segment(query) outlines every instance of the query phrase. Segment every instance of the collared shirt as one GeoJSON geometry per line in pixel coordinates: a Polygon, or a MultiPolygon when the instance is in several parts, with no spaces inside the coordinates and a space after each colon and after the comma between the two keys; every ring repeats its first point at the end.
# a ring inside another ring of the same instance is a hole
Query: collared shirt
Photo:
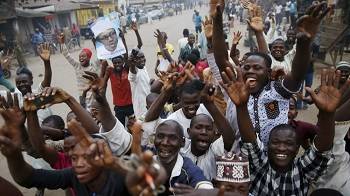
{"type": "Polygon", "coordinates": [[[269,163],[267,153],[263,149],[259,140],[255,143],[243,143],[242,148],[242,153],[248,156],[249,160],[251,176],[251,184],[250,193],[254,195],[265,196],[306,196],[311,182],[318,179],[322,173],[326,170],[327,164],[331,156],[330,151],[320,153],[313,144],[301,157],[294,160],[291,170],[285,173],[279,173],[273,169],[269,163]]]}
{"type": "Polygon", "coordinates": [[[147,111],[146,97],[150,94],[150,87],[149,83],[150,79],[147,71],[146,68],[140,69],[136,68],[136,74],[134,74],[129,71],[128,79],[130,83],[131,90],[132,96],[132,100],[134,111],[136,118],[141,118],[147,111]]]}
{"type": "Polygon", "coordinates": [[[206,153],[198,157],[194,155],[191,151],[191,146],[190,146],[185,150],[183,151],[183,155],[189,158],[203,171],[204,175],[207,179],[211,180],[216,177],[216,156],[223,156],[225,153],[224,144],[222,136],[212,143],[206,153]]]}
{"type": "Polygon", "coordinates": [[[171,175],[169,179],[169,184],[170,188],[174,186],[175,184],[176,183],[189,185],[194,188],[197,189],[212,189],[213,187],[212,183],[205,178],[201,169],[193,163],[190,159],[179,154],[178,154],[176,162],[172,170],[171,175]]]}
{"type": "Polygon", "coordinates": [[[113,98],[113,104],[116,106],[127,106],[132,104],[132,99],[130,83],[128,79],[128,75],[129,71],[123,68],[122,72],[118,74],[114,72],[114,68],[110,70],[110,79],[112,92],[113,98]]]}
{"type": "Polygon", "coordinates": [[[335,122],[335,133],[332,150],[333,157],[328,163],[326,172],[314,183],[312,184],[314,188],[328,188],[340,191],[344,195],[350,195],[350,158],[349,153],[345,152],[345,147],[346,143],[345,143],[344,139],[349,129],[350,125],[350,121],[346,121],[342,122],[335,122]]]}

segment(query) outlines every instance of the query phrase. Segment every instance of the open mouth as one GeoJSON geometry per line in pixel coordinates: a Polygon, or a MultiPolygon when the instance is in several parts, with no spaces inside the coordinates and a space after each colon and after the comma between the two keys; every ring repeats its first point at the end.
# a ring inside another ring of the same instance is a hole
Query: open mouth
{"type": "Polygon", "coordinates": [[[206,140],[198,140],[197,142],[197,146],[201,148],[207,149],[209,147],[210,143],[206,140]]]}
{"type": "Polygon", "coordinates": [[[256,87],[257,85],[257,80],[255,78],[249,77],[246,79],[246,85],[250,86],[249,87],[250,89],[251,87],[251,89],[256,87]]]}
{"type": "Polygon", "coordinates": [[[164,158],[170,157],[171,155],[171,151],[164,149],[159,149],[158,152],[158,156],[164,158]]]}
{"type": "Polygon", "coordinates": [[[191,108],[187,108],[187,112],[191,115],[195,115],[197,111],[196,110],[194,107],[189,107],[191,108]]]}
{"type": "Polygon", "coordinates": [[[281,51],[274,51],[274,55],[279,57],[283,56],[282,55],[281,51]]]}
{"type": "Polygon", "coordinates": [[[279,160],[286,160],[288,156],[284,154],[276,154],[276,159],[279,160]]]}
{"type": "Polygon", "coordinates": [[[86,178],[89,173],[87,172],[83,173],[77,173],[76,175],[78,179],[82,179],[86,178]]]}

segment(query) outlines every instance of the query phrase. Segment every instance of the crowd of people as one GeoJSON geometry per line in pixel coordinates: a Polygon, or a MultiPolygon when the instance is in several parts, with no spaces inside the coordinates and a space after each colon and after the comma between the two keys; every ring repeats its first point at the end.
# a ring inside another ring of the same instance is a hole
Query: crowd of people
{"type": "MultiPolygon", "coordinates": [[[[157,53],[158,59],[155,68],[156,78],[150,78],[146,69],[147,59],[142,50],[142,34],[135,23],[132,27],[138,42],[137,47],[129,49],[122,30],[119,34],[127,53],[107,60],[92,60],[94,48],[83,48],[77,57],[72,56],[67,48],[64,33],[59,34],[57,41],[61,46],[62,55],[74,69],[79,93],[79,99],[52,83],[49,43],[39,44],[38,53],[43,62],[45,73],[42,81],[38,87],[33,87],[33,73],[25,66],[17,70],[14,93],[1,91],[0,102],[0,112],[5,122],[0,129],[0,151],[6,158],[11,176],[18,185],[28,188],[36,187],[41,195],[45,189],[64,189],[67,195],[92,196],[132,195],[232,195],[249,196],[292,195],[299,196],[350,195],[350,167],[347,135],[350,127],[350,63],[344,61],[331,68],[322,70],[319,87],[314,90],[307,86],[305,97],[300,93],[312,62],[312,47],[322,19],[326,17],[330,9],[325,2],[316,1],[296,23],[287,29],[281,29],[284,35],[275,35],[276,26],[280,26],[277,11],[275,15],[264,16],[261,5],[254,1],[240,0],[240,6],[248,12],[247,24],[257,44],[250,52],[240,55],[239,43],[242,38],[242,32],[233,32],[232,45],[228,44],[224,29],[225,4],[224,0],[210,0],[208,17],[202,18],[197,11],[192,18],[197,30],[192,33],[187,29],[183,29],[183,37],[178,41],[179,57],[174,57],[174,46],[167,42],[167,33],[157,29],[153,34],[158,43],[157,53]],[[317,124],[296,120],[298,113],[297,107],[300,96],[306,104],[314,104],[318,110],[317,124]],[[70,109],[65,121],[62,117],[54,114],[52,106],[58,104],[66,104],[70,109]],[[109,84],[111,88],[114,112],[110,107],[105,94],[109,84]],[[264,18],[270,20],[270,25],[266,25],[264,18]]],[[[1,193],[5,195],[22,195],[18,188],[0,176],[1,193]]]]}

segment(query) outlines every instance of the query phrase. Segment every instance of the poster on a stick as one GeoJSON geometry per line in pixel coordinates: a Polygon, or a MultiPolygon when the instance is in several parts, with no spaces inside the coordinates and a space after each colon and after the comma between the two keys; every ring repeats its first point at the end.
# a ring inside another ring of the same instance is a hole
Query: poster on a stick
{"type": "Polygon", "coordinates": [[[104,17],[99,18],[90,25],[90,27],[93,33],[96,40],[96,44],[97,58],[100,59],[110,59],[114,57],[122,55],[126,53],[126,50],[122,40],[119,35],[119,31],[120,23],[118,15],[116,12],[113,12],[108,15],[104,17]]]}

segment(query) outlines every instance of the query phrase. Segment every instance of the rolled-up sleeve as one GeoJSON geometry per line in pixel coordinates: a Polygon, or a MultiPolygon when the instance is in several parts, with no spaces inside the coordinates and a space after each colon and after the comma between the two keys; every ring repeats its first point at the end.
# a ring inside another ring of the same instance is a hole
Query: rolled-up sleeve
{"type": "Polygon", "coordinates": [[[100,129],[100,135],[101,135],[106,138],[111,149],[113,154],[116,156],[121,156],[125,154],[130,149],[132,142],[132,136],[116,118],[116,123],[112,130],[108,131],[104,130],[102,126],[100,129]]]}

